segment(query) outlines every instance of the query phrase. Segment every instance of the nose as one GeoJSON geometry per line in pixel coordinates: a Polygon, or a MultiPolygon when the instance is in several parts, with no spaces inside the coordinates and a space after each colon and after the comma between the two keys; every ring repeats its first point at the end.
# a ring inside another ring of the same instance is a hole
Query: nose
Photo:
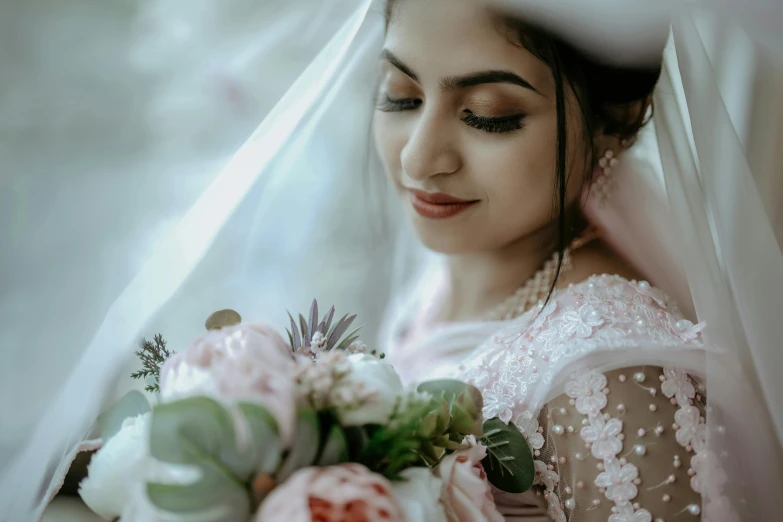
{"type": "Polygon", "coordinates": [[[413,128],[410,136],[401,153],[401,162],[404,175],[412,180],[422,181],[431,177],[447,175],[457,172],[461,168],[462,163],[453,129],[449,123],[448,118],[433,111],[432,113],[423,112],[413,128]]]}

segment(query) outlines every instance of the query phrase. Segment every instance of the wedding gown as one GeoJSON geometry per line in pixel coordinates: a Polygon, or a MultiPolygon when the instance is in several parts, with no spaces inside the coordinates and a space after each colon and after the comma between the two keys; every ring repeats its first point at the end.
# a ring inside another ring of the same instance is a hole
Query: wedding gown
{"type": "MultiPolygon", "coordinates": [[[[495,492],[497,505],[507,520],[527,520],[639,522],[671,518],[676,513],[699,515],[703,474],[717,472],[710,467],[715,457],[706,448],[704,388],[688,373],[703,369],[702,327],[687,320],[670,298],[647,282],[629,281],[618,276],[600,275],[562,290],[545,306],[539,305],[515,320],[499,323],[471,323],[427,327],[426,320],[443,295],[443,286],[428,278],[411,296],[419,305],[405,308],[415,312],[398,317],[390,328],[387,350],[391,361],[405,379],[415,381],[446,376],[466,380],[480,389],[484,398],[484,417],[513,422],[526,437],[535,454],[536,479],[534,489],[520,496],[495,492]],[[687,369],[655,366],[655,351],[679,350],[682,361],[693,360],[687,369]]],[[[724,509],[715,493],[706,509],[724,509]]]]}

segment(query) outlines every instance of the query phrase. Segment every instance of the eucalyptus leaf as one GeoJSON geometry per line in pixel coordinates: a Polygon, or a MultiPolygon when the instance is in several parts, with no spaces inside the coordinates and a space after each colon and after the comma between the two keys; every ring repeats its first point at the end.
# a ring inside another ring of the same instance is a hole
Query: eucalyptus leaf
{"type": "Polygon", "coordinates": [[[128,418],[134,417],[149,412],[151,409],[149,402],[142,392],[134,390],[129,392],[107,410],[99,415],[97,419],[97,429],[104,445],[120,430],[124,421],[128,418]]]}
{"type": "Polygon", "coordinates": [[[204,480],[195,485],[176,485],[151,483],[147,484],[147,494],[150,501],[161,510],[177,514],[177,520],[192,520],[200,522],[223,522],[227,520],[245,521],[249,520],[251,507],[247,492],[235,487],[227,488],[226,483],[204,480]],[[184,519],[182,515],[192,515],[184,519]]]}
{"type": "Polygon", "coordinates": [[[513,423],[506,424],[497,417],[484,422],[484,437],[480,440],[487,449],[487,456],[483,459],[482,463],[490,483],[502,491],[510,493],[523,493],[532,487],[535,476],[535,469],[532,451],[526,439],[513,423]]]}
{"type": "Polygon", "coordinates": [[[223,508],[245,517],[249,516],[250,504],[245,484],[252,472],[255,463],[248,459],[248,454],[239,450],[232,416],[220,403],[205,397],[195,397],[156,406],[152,413],[150,432],[150,450],[152,457],[164,463],[189,465],[198,468],[201,474],[195,482],[185,485],[148,484],[148,493],[153,503],[161,509],[177,513],[192,513],[223,508]]]}
{"type": "Polygon", "coordinates": [[[318,466],[330,466],[342,463],[348,461],[348,445],[346,437],[341,427],[337,424],[333,424],[331,428],[318,461],[318,466]]]}
{"type": "Polygon", "coordinates": [[[272,415],[263,407],[257,404],[249,403],[242,403],[238,406],[250,431],[249,449],[252,453],[247,460],[253,467],[253,472],[270,474],[278,468],[281,460],[282,446],[277,423],[272,415]]]}
{"type": "Polygon", "coordinates": [[[312,465],[317,455],[320,441],[320,425],[317,413],[313,409],[307,408],[298,408],[295,430],[296,436],[286,458],[276,476],[276,482],[281,483],[284,481],[298,469],[312,465]]]}

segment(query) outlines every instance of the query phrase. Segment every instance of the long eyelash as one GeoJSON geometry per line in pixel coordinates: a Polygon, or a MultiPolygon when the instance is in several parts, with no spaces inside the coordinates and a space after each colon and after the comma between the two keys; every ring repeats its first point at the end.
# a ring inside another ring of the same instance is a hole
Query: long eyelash
{"type": "Polygon", "coordinates": [[[522,114],[513,115],[499,118],[489,118],[479,116],[467,110],[461,121],[472,127],[490,133],[503,133],[512,132],[524,128],[524,120],[526,116],[522,114]]]}
{"type": "Polygon", "coordinates": [[[377,106],[378,110],[385,112],[397,112],[410,110],[414,110],[421,105],[421,100],[417,99],[394,99],[388,96],[383,96],[377,106]]]}

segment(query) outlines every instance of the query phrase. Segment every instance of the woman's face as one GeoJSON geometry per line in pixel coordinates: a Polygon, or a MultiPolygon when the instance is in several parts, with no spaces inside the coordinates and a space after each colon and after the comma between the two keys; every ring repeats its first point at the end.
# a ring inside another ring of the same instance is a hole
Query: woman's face
{"type": "MultiPolygon", "coordinates": [[[[396,184],[421,240],[431,249],[448,254],[461,254],[500,249],[547,227],[554,220],[557,122],[555,87],[550,68],[514,41],[497,17],[473,0],[396,0],[388,29],[382,61],[382,77],[374,126],[376,146],[388,175],[396,184]]],[[[583,165],[584,150],[575,98],[570,91],[566,96],[569,136],[568,165],[583,165]]],[[[570,203],[579,198],[584,173],[570,170],[567,197],[570,203]]]]}

